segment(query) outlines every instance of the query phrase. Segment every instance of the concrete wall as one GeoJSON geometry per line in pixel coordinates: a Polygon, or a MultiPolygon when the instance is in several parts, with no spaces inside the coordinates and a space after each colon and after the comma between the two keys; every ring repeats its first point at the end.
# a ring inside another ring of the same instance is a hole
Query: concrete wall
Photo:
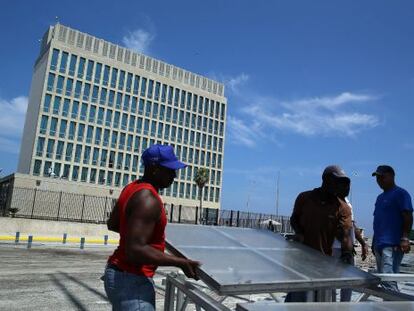
{"type": "Polygon", "coordinates": [[[106,225],[90,224],[43,220],[25,219],[16,218],[0,217],[0,235],[15,235],[16,232],[20,232],[22,236],[31,234],[35,236],[52,237],[62,237],[63,233],[67,233],[69,237],[80,237],[101,238],[105,235],[109,235],[109,239],[118,239],[119,235],[114,232],[108,231],[106,225]]]}

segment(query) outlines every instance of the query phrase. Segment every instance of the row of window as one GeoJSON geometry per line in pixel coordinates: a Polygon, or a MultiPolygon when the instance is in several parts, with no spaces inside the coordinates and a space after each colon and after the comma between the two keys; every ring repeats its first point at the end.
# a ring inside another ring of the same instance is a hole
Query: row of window
{"type": "MultiPolygon", "coordinates": [[[[54,177],[58,177],[74,181],[88,182],[92,184],[97,184],[119,187],[127,185],[130,182],[137,179],[142,173],[138,175],[125,173],[115,172],[115,171],[78,166],[78,165],[63,164],[58,162],[53,163],[50,161],[35,160],[33,170],[33,175],[41,175],[43,171],[43,176],[54,177]]],[[[174,181],[171,187],[165,189],[160,193],[163,195],[188,199],[197,199],[199,196],[199,190],[196,184],[193,183],[174,181]]],[[[219,202],[220,198],[220,188],[211,186],[205,186],[203,199],[212,202],[219,202]]]]}
{"type": "MultiPolygon", "coordinates": [[[[43,135],[49,134],[50,140],[54,142],[53,137],[57,137],[62,138],[83,144],[90,144],[96,147],[102,146],[122,151],[124,150],[138,152],[155,143],[155,139],[125,133],[84,124],[51,117],[49,123],[49,117],[43,114],[40,122],[39,137],[39,141],[43,142],[37,146],[43,149],[44,139],[43,135]]],[[[161,133],[160,137],[162,138],[162,132],[165,127],[164,136],[171,141],[171,137],[176,137],[176,131],[179,138],[175,139],[178,143],[184,136],[184,143],[189,142],[195,142],[195,146],[209,147],[207,151],[194,148],[194,143],[187,146],[180,143],[176,147],[176,153],[183,161],[203,165],[221,168],[222,155],[215,152],[217,145],[217,139],[205,134],[201,135],[194,135],[193,131],[188,132],[188,130],[183,131],[172,126],[170,131],[170,126],[159,122],[158,127],[158,133],[161,133]]],[[[157,122],[151,121],[153,125],[157,122]]],[[[154,131],[154,137],[156,136],[154,131]]]]}
{"type": "MultiPolygon", "coordinates": [[[[95,147],[79,144],[75,144],[71,142],[66,142],[49,138],[38,137],[36,147],[36,156],[41,157],[45,157],[49,159],[64,160],[68,162],[82,163],[88,165],[92,164],[96,166],[114,168],[127,171],[137,171],[139,167],[139,156],[146,147],[145,145],[135,153],[131,153],[95,147]]],[[[193,172],[192,164],[211,167],[210,179],[211,183],[219,185],[221,178],[221,172],[214,170],[216,158],[210,152],[204,153],[203,150],[200,154],[197,149],[194,155],[195,159],[193,160],[191,148],[179,146],[175,146],[176,154],[182,161],[190,164],[187,168],[181,171],[182,179],[193,179],[197,171],[196,167],[193,172]],[[211,161],[213,165],[210,166],[210,158],[212,156],[211,161]]],[[[220,170],[221,165],[217,166],[220,170]]],[[[221,155],[219,159],[221,162],[221,155]]]]}
{"type": "MultiPolygon", "coordinates": [[[[224,120],[225,112],[225,104],[217,102],[214,106],[214,101],[200,96],[198,101],[198,95],[164,84],[143,77],[91,60],[87,60],[74,54],[70,55],[70,62],[69,59],[69,53],[65,52],[60,53],[59,49],[54,49],[51,60],[50,69],[56,73],[49,74],[49,79],[53,79],[59,73],[64,74],[110,88],[136,95],[152,98],[157,101],[167,102],[171,104],[186,106],[189,111],[192,104],[193,109],[197,109],[197,102],[200,107],[204,102],[205,108],[204,113],[207,114],[209,110],[211,117],[215,113],[217,118],[224,120]],[[210,110],[206,109],[210,101],[210,110]]],[[[58,76],[58,88],[63,90],[63,76],[58,76]]],[[[69,79],[71,85],[70,89],[72,89],[73,83],[73,79],[69,79]]],[[[90,89],[91,84],[87,83],[90,89]]]]}
{"type": "MultiPolygon", "coordinates": [[[[43,112],[51,112],[56,115],[59,115],[74,119],[109,126],[113,128],[120,128],[126,131],[134,131],[140,133],[142,132],[142,125],[150,121],[140,116],[144,116],[164,122],[167,121],[178,125],[178,127],[183,125],[206,132],[223,136],[224,132],[224,123],[210,118],[200,116],[168,107],[167,108],[163,105],[159,106],[155,103],[139,101],[139,116],[134,115],[114,110],[109,108],[99,107],[95,105],[68,99],[57,96],[53,96],[50,94],[46,94],[44,99],[43,108],[43,112]]],[[[147,131],[150,129],[143,129],[147,131]]]]}

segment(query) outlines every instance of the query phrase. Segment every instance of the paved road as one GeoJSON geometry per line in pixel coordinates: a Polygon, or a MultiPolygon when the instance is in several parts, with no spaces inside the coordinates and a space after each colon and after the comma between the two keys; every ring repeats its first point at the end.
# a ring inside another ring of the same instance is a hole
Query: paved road
{"type": "MultiPolygon", "coordinates": [[[[16,245],[9,243],[0,243],[0,310],[112,310],[105,294],[103,283],[100,279],[108,256],[113,250],[113,246],[86,247],[83,251],[72,246],[44,245],[33,245],[32,249],[27,249],[25,245],[16,245]]],[[[163,292],[157,289],[157,310],[162,309],[163,301],[163,292]]],[[[163,270],[161,268],[160,274],[155,277],[156,284],[161,284],[163,270]]]]}

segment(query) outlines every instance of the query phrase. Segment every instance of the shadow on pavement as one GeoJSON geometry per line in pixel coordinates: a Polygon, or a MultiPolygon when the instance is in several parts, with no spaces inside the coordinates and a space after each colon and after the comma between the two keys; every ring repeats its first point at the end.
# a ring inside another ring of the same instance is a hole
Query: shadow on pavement
{"type": "Polygon", "coordinates": [[[67,296],[74,306],[76,306],[77,309],[83,311],[87,311],[86,307],[78,300],[76,296],[71,293],[54,275],[51,275],[50,277],[57,287],[59,287],[63,293],[67,296]]]}
{"type": "Polygon", "coordinates": [[[108,301],[107,296],[94,288],[91,287],[87,284],[66,273],[64,272],[58,272],[62,275],[68,279],[80,285],[89,291],[103,299],[107,301],[108,301]]]}

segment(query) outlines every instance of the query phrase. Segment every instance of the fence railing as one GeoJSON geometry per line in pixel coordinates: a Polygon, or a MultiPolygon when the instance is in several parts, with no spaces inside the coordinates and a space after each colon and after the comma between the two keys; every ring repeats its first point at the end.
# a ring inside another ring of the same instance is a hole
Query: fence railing
{"type": "MultiPolygon", "coordinates": [[[[113,207],[116,203],[116,199],[110,197],[106,197],[78,194],[60,191],[60,192],[44,190],[14,187],[4,187],[4,189],[0,188],[0,215],[24,218],[92,223],[106,223],[108,217],[113,207]]],[[[241,227],[260,228],[265,228],[280,232],[291,232],[289,217],[267,214],[205,208],[201,212],[198,206],[189,206],[169,204],[164,204],[169,222],[180,223],[203,224],[241,227]],[[272,225],[270,226],[269,219],[272,225]]]]}

